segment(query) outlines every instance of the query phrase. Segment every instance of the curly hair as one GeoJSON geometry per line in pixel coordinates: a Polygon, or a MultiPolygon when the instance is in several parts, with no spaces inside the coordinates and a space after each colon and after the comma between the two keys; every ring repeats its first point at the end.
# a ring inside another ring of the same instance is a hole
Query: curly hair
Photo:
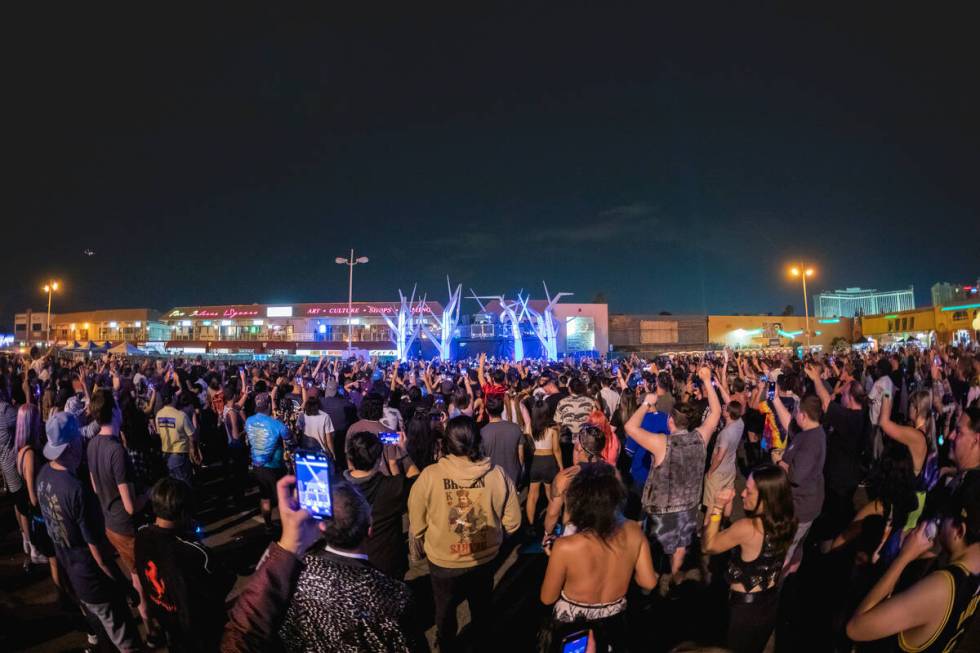
{"type": "Polygon", "coordinates": [[[566,492],[565,500],[570,519],[582,533],[590,532],[598,536],[604,542],[616,533],[623,523],[622,511],[626,498],[626,491],[612,466],[602,462],[580,464],[580,470],[572,480],[566,492]]]}

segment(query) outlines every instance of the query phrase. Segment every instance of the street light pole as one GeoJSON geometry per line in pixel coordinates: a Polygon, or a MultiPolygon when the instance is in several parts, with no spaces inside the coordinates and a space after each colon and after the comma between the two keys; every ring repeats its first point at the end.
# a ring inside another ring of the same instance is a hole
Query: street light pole
{"type": "Polygon", "coordinates": [[[352,290],[353,268],[355,264],[364,264],[369,261],[368,257],[361,257],[355,258],[353,248],[351,248],[349,258],[338,257],[334,260],[337,264],[349,266],[349,288],[347,317],[348,327],[348,344],[347,349],[349,357],[352,350],[352,290]]]}
{"type": "MultiPolygon", "coordinates": [[[[805,315],[806,343],[808,351],[811,345],[810,338],[810,332],[808,308],[808,303],[806,279],[807,275],[805,272],[802,276],[802,281],[805,315]]],[[[809,273],[809,270],[805,271],[809,273]]]]}
{"type": "Polygon", "coordinates": [[[800,262],[798,266],[794,266],[790,271],[793,276],[801,276],[803,293],[805,316],[805,324],[806,346],[808,350],[811,345],[808,306],[808,300],[806,278],[814,274],[813,268],[807,268],[804,262],[800,262]]]}
{"type": "Polygon", "coordinates": [[[46,338],[47,346],[50,346],[51,339],[50,341],[51,326],[50,322],[51,318],[52,296],[54,291],[58,290],[59,284],[57,281],[50,281],[44,285],[43,290],[48,294],[46,326],[46,338]]]}

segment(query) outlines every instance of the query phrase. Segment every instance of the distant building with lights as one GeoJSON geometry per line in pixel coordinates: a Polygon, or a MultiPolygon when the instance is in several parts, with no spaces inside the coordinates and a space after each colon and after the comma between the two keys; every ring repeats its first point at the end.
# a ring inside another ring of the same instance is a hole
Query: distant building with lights
{"type": "Polygon", "coordinates": [[[932,305],[940,306],[951,305],[976,299],[980,293],[977,288],[980,287],[980,278],[973,284],[952,284],[948,282],[942,282],[934,284],[931,288],[932,305]]]}
{"type": "MultiPolygon", "coordinates": [[[[245,304],[174,307],[162,313],[152,309],[110,309],[71,313],[51,313],[50,339],[58,346],[128,342],[153,351],[175,354],[344,356],[350,339],[351,349],[362,355],[389,357],[397,354],[385,316],[396,317],[400,306],[395,301],[345,303],[245,304]]],[[[607,304],[558,303],[553,310],[559,352],[564,355],[604,354],[609,348],[607,304]]],[[[493,300],[480,313],[462,314],[454,334],[454,354],[463,357],[484,353],[505,357],[513,347],[513,331],[501,319],[501,307],[493,300]]],[[[47,342],[48,330],[45,311],[30,310],[14,315],[14,340],[21,347],[47,342]]],[[[434,328],[433,315],[442,315],[442,304],[430,301],[413,309],[419,322],[434,328]]],[[[527,322],[521,324],[521,334],[527,357],[541,356],[533,330],[527,322]]],[[[437,353],[434,344],[421,334],[412,347],[412,355],[430,358],[437,353]]],[[[547,302],[531,300],[528,306],[542,312],[547,302]]]]}
{"type": "Polygon", "coordinates": [[[816,295],[815,316],[828,318],[841,317],[853,317],[857,315],[876,315],[915,309],[914,289],[911,285],[906,289],[887,291],[879,291],[875,289],[865,289],[852,287],[816,295]]]}

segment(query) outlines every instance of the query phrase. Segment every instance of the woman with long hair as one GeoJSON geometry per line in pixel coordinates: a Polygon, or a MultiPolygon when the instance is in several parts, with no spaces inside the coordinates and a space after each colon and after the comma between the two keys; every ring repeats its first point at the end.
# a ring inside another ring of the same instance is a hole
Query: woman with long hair
{"type": "Polygon", "coordinates": [[[703,547],[704,553],[714,555],[732,550],[727,573],[729,588],[729,621],[726,645],[737,653],[763,652],[776,622],[779,595],[778,582],[785,558],[796,531],[798,521],[795,517],[790,483],[784,469],[774,465],[764,465],[752,471],[741,494],[746,517],[735,522],[729,528],[719,532],[722,515],[735,494],[734,487],[723,488],[716,494],[705,532],[703,547]]]}
{"type": "Polygon", "coordinates": [[[529,527],[534,525],[537,505],[541,490],[543,484],[546,499],[551,500],[551,484],[554,478],[563,467],[558,428],[554,420],[554,411],[544,399],[536,399],[532,405],[530,413],[530,430],[525,434],[530,436],[534,448],[530,468],[530,483],[526,506],[526,514],[529,527]]]}
{"type": "Polygon", "coordinates": [[[909,514],[903,531],[908,532],[915,528],[925,506],[926,493],[935,485],[939,473],[934,421],[932,417],[932,396],[930,391],[919,390],[912,393],[909,398],[908,415],[908,425],[901,425],[891,420],[892,398],[886,394],[883,399],[879,423],[883,433],[893,440],[907,447],[913,462],[913,470],[917,483],[917,493],[918,507],[909,514]]]}
{"type": "Polygon", "coordinates": [[[437,461],[441,454],[440,439],[440,432],[432,425],[432,415],[429,410],[419,407],[415,411],[406,424],[406,451],[415,465],[420,471],[437,461]]]}
{"type": "Polygon", "coordinates": [[[561,636],[574,631],[590,629],[596,638],[596,650],[619,650],[624,634],[623,618],[626,607],[626,593],[633,579],[642,590],[652,590],[659,580],[654,570],[648,541],[638,523],[624,518],[622,510],[627,495],[612,466],[599,462],[582,464],[579,473],[572,479],[565,496],[565,507],[577,532],[554,541],[539,598],[546,605],[553,605],[553,641],[561,642],[561,636]]]}
{"type": "MultiPolygon", "coordinates": [[[[29,502],[26,512],[21,513],[22,517],[28,521],[40,518],[40,508],[35,487],[35,479],[44,460],[41,452],[45,443],[45,437],[40,411],[35,404],[24,404],[18,409],[15,433],[15,444],[17,472],[23,480],[29,502]]],[[[54,554],[53,546],[44,527],[35,530],[35,537],[30,537],[30,527],[28,531],[29,537],[30,561],[34,564],[49,564],[52,579],[60,593],[61,587],[57,560],[54,554]]],[[[19,513],[24,509],[18,505],[17,509],[19,513]]]]}
{"type": "Polygon", "coordinates": [[[875,564],[882,555],[888,561],[898,552],[905,534],[911,530],[907,527],[909,516],[918,509],[917,484],[913,460],[908,448],[896,441],[886,441],[880,458],[869,480],[869,501],[856,515],[853,520],[833,542],[832,550],[839,550],[853,543],[855,547],[855,561],[858,565],[875,564]]]}

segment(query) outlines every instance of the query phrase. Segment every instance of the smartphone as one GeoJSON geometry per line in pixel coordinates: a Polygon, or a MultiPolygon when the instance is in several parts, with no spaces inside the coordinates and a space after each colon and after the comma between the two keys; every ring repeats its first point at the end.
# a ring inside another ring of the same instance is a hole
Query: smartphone
{"type": "Polygon", "coordinates": [[[584,653],[587,649],[589,637],[589,630],[577,632],[567,636],[563,640],[561,649],[562,653],[584,653]]]}
{"type": "Polygon", "coordinates": [[[775,397],[776,391],[776,381],[769,381],[767,395],[768,401],[773,401],[775,397]]]}
{"type": "Polygon", "coordinates": [[[925,530],[925,534],[928,539],[934,541],[938,533],[939,527],[939,519],[931,519],[926,523],[925,530]]]}
{"type": "Polygon", "coordinates": [[[382,432],[377,435],[382,443],[382,444],[389,445],[397,445],[400,440],[400,436],[398,432],[382,432]]]}
{"type": "Polygon", "coordinates": [[[301,507],[309,512],[314,519],[322,520],[332,518],[333,514],[331,463],[327,455],[323,452],[315,451],[297,450],[294,455],[299,503],[301,507]]]}

